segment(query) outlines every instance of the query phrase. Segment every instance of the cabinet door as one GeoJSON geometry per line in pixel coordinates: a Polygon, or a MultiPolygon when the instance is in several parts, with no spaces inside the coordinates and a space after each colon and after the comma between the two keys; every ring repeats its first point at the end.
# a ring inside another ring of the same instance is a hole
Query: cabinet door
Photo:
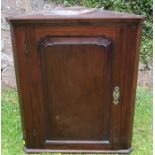
{"type": "Polygon", "coordinates": [[[50,36],[43,39],[39,42],[39,47],[41,67],[42,79],[44,102],[44,117],[45,115],[44,132],[45,146],[50,146],[55,149],[59,148],[68,149],[72,147],[77,149],[81,148],[86,149],[106,149],[110,148],[112,138],[110,128],[111,130],[112,96],[112,62],[113,44],[110,39],[103,37],[50,37],[50,36]]]}

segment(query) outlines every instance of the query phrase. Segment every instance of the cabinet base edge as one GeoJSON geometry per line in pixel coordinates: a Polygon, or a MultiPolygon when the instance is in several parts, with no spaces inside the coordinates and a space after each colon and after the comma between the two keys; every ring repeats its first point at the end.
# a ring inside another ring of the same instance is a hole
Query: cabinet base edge
{"type": "Polygon", "coordinates": [[[124,154],[122,153],[126,154],[130,153],[132,150],[132,148],[131,147],[127,149],[123,150],[69,150],[65,149],[67,150],[63,150],[59,149],[61,150],[51,149],[31,149],[24,147],[24,151],[27,153],[36,153],[47,152],[51,152],[55,153],[53,152],[68,153],[117,153],[124,154]]]}

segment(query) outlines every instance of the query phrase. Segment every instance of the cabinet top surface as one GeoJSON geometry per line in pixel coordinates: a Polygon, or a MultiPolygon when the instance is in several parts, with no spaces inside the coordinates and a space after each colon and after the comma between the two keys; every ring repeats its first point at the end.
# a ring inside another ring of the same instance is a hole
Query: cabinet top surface
{"type": "Polygon", "coordinates": [[[131,14],[127,13],[118,12],[114,11],[103,10],[99,9],[94,9],[78,7],[71,7],[69,8],[53,9],[52,11],[48,12],[44,12],[27,14],[15,16],[7,17],[7,21],[12,24],[25,24],[44,23],[65,22],[87,22],[87,21],[92,23],[95,22],[140,22],[144,20],[145,18],[144,16],[131,14]]]}

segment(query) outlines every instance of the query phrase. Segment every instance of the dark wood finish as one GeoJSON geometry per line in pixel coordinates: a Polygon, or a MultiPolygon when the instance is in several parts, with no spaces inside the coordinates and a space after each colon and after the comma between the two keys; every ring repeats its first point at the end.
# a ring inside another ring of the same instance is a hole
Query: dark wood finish
{"type": "Polygon", "coordinates": [[[84,140],[88,141],[92,140],[97,141],[95,140],[105,141],[109,140],[110,115],[111,97],[111,63],[110,59],[112,54],[112,44],[110,40],[100,37],[47,37],[40,43],[42,46],[40,51],[41,53],[42,78],[44,79],[44,95],[45,111],[46,119],[45,123],[46,127],[46,137],[49,144],[50,140],[84,140]]]}
{"type": "Polygon", "coordinates": [[[131,15],[123,13],[87,9],[69,9],[70,16],[66,10],[59,11],[67,15],[55,15],[59,13],[55,11],[49,15],[45,14],[39,15],[32,15],[12,17],[7,18],[11,26],[12,39],[14,50],[14,56],[20,102],[21,113],[26,152],[78,152],[129,153],[131,150],[131,145],[133,118],[138,64],[138,51],[140,36],[141,21],[145,20],[143,16],[135,15],[131,15]],[[119,87],[120,95],[118,101],[118,105],[114,105],[113,92],[115,87],[119,87]]]}

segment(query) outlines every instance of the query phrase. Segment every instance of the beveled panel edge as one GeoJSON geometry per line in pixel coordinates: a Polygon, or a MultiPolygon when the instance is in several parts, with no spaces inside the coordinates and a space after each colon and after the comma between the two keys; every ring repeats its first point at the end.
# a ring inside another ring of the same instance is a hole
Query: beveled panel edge
{"type": "Polygon", "coordinates": [[[89,45],[92,44],[90,45],[104,46],[102,47],[106,48],[112,44],[112,40],[109,38],[105,36],[47,36],[43,38],[39,41],[38,42],[38,46],[40,47],[47,48],[48,46],[61,45],[89,45]],[[70,42],[72,41],[64,42],[60,42],[53,39],[58,39],[60,38],[64,38],[64,40],[66,40],[70,38],[77,38],[77,39],[81,38],[86,39],[90,38],[94,38],[94,40],[86,41],[84,42],[80,42],[79,39],[76,43],[76,41],[70,42]]]}
{"type": "Polygon", "coordinates": [[[100,140],[96,141],[98,140],[94,141],[90,140],[91,141],[85,140],[78,140],[80,141],[76,140],[46,140],[45,143],[48,144],[108,144],[106,145],[110,144],[110,141],[108,140],[101,140],[103,141],[100,140]]]}

